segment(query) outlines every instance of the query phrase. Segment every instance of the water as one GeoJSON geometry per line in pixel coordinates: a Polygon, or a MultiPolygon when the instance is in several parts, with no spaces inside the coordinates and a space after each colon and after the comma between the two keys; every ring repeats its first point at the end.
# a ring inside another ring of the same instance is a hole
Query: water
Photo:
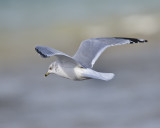
{"type": "MultiPolygon", "coordinates": [[[[160,90],[159,81],[159,72],[156,64],[154,63],[157,58],[152,56],[146,58],[143,54],[138,57],[128,58],[125,55],[119,59],[114,56],[111,58],[109,54],[107,60],[103,54],[99,61],[103,61],[109,66],[104,66],[105,69],[110,68],[117,76],[112,80],[107,82],[95,80],[78,81],[73,81],[53,75],[51,75],[47,78],[43,77],[48,65],[48,62],[40,58],[39,61],[45,61],[46,65],[41,63],[37,66],[37,61],[31,63],[34,65],[22,65],[18,66],[13,69],[7,68],[1,70],[0,79],[1,83],[0,96],[0,119],[1,121],[0,126],[6,128],[13,128],[28,127],[33,128],[46,127],[50,128],[55,127],[63,127],[94,128],[101,127],[103,128],[108,127],[113,128],[117,127],[122,128],[135,128],[139,127],[143,128],[160,127],[160,105],[159,100],[160,96],[159,92],[160,90]],[[113,63],[113,67],[109,64],[113,63]]],[[[96,66],[100,71],[102,67],[96,66]]]]}

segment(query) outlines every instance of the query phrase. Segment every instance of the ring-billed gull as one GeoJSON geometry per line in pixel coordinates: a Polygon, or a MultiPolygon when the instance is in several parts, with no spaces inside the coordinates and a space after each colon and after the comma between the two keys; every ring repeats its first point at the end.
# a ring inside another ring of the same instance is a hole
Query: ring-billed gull
{"type": "Polygon", "coordinates": [[[94,79],[98,79],[107,81],[112,79],[114,76],[114,74],[112,73],[104,73],[98,72],[92,69],[92,68],[94,64],[98,58],[107,47],[124,44],[140,43],[147,42],[147,40],[141,39],[131,38],[127,38],[115,37],[113,38],[91,38],[82,42],[79,48],[73,57],[70,56],[58,50],[47,47],[41,46],[36,46],[35,49],[43,58],[54,56],[56,57],[56,61],[55,61],[49,65],[48,72],[44,75],[47,76],[52,73],[69,79],[76,80],[94,79]]]}

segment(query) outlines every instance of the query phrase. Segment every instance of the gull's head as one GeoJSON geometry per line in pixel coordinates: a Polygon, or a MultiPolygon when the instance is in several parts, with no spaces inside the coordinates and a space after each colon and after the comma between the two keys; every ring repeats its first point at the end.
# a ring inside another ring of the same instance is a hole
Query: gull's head
{"type": "Polygon", "coordinates": [[[47,73],[45,74],[45,78],[46,77],[50,74],[55,72],[54,65],[54,63],[52,63],[51,65],[50,63],[47,73]]]}

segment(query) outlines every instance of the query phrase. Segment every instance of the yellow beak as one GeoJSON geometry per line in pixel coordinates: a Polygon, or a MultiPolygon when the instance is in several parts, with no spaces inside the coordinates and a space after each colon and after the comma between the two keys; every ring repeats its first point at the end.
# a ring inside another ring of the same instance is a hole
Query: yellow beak
{"type": "Polygon", "coordinates": [[[45,75],[46,78],[50,73],[48,71],[45,75]]]}

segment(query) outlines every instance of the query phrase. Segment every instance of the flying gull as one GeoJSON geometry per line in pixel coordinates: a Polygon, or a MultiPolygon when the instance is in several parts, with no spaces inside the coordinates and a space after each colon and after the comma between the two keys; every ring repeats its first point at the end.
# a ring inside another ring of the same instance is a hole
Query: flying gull
{"type": "Polygon", "coordinates": [[[126,44],[141,43],[147,42],[147,40],[142,39],[130,38],[126,38],[116,37],[110,38],[104,37],[106,38],[92,38],[83,41],[74,56],[70,56],[62,52],[55,49],[53,49],[49,47],[40,46],[36,46],[35,49],[43,58],[47,58],[53,56],[57,57],[56,58],[56,61],[52,62],[49,67],[48,70],[48,71],[45,75],[45,77],[49,75],[50,74],[55,74],[69,79],[76,80],[94,79],[98,79],[107,81],[112,79],[114,76],[114,74],[112,73],[106,73],[98,72],[92,69],[94,67],[93,66],[98,58],[102,53],[105,49],[111,46],[126,44]]]}

